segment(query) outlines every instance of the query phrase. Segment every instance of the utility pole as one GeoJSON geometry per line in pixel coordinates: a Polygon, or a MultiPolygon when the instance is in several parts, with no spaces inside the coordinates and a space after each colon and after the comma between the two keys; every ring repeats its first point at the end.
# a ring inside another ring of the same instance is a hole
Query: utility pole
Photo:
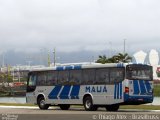
{"type": "Polygon", "coordinates": [[[5,63],[5,53],[3,52],[2,56],[3,54],[2,59],[2,67],[4,67],[5,63]]]}
{"type": "Polygon", "coordinates": [[[55,47],[53,52],[54,58],[54,67],[56,64],[56,51],[55,47]]]}
{"type": "Polygon", "coordinates": [[[48,66],[50,67],[51,64],[50,59],[50,54],[48,52],[48,66]]]}
{"type": "Polygon", "coordinates": [[[126,39],[124,39],[124,49],[123,54],[125,54],[126,50],[125,51],[126,47],[126,39]]]}

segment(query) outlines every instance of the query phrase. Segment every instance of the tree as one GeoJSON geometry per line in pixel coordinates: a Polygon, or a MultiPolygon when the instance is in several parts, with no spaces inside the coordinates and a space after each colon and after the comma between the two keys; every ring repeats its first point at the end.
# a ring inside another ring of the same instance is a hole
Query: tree
{"type": "Polygon", "coordinates": [[[96,62],[97,63],[103,63],[101,64],[110,63],[117,63],[122,62],[126,63],[131,62],[132,58],[133,57],[130,57],[127,53],[123,54],[121,53],[117,53],[119,54],[115,55],[110,58],[107,58],[105,55],[101,56],[101,54],[96,62]]]}
{"type": "Polygon", "coordinates": [[[96,63],[103,63],[101,64],[109,63],[106,61],[108,61],[107,57],[105,55],[101,56],[100,54],[98,61],[97,59],[96,63]]]}
{"type": "Polygon", "coordinates": [[[122,54],[123,53],[118,53],[117,58],[119,62],[122,62],[127,63],[132,61],[132,57],[129,56],[128,53],[122,54]]]}
{"type": "Polygon", "coordinates": [[[118,63],[119,61],[117,60],[119,60],[117,56],[115,55],[110,58],[108,58],[108,62],[106,63],[118,63]]]}

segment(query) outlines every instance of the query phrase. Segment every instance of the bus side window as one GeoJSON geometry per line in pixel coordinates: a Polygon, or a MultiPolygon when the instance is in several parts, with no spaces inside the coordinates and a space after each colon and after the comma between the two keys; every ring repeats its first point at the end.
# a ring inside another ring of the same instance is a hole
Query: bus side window
{"type": "Polygon", "coordinates": [[[80,70],[70,70],[70,73],[69,84],[74,85],[80,84],[82,77],[82,71],[80,70]]]}
{"type": "Polygon", "coordinates": [[[57,82],[57,71],[51,71],[47,73],[47,78],[46,85],[51,86],[56,84],[57,82]]]}
{"type": "Polygon", "coordinates": [[[112,68],[110,72],[110,82],[111,84],[122,81],[124,78],[124,68],[112,68]]]}
{"type": "Polygon", "coordinates": [[[84,69],[82,73],[82,84],[92,85],[94,80],[95,80],[95,69],[84,69]]]}
{"type": "Polygon", "coordinates": [[[37,81],[37,85],[41,86],[45,86],[46,84],[46,76],[45,72],[41,72],[39,73],[38,74],[37,81]]]}
{"type": "Polygon", "coordinates": [[[69,82],[69,71],[59,71],[58,74],[58,84],[67,85],[69,82]]]}
{"type": "Polygon", "coordinates": [[[96,72],[96,79],[94,83],[95,84],[104,84],[109,83],[109,70],[106,68],[99,68],[101,69],[97,69],[96,72]]]}

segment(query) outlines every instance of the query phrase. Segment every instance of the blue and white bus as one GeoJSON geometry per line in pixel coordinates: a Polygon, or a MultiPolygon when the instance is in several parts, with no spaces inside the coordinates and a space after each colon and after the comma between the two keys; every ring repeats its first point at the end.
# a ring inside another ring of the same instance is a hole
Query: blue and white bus
{"type": "Polygon", "coordinates": [[[63,110],[68,110],[70,107],[70,105],[84,105],[85,110],[90,111],[95,111],[99,107],[105,107],[109,111],[117,111],[120,105],[135,105],[149,103],[153,102],[153,77],[152,66],[143,64],[137,64],[115,63],[108,64],[82,64],[64,65],[53,67],[49,67],[38,69],[34,69],[29,72],[28,77],[26,99],[27,103],[36,104],[38,105],[40,109],[47,109],[53,105],[57,105],[63,110]]]}

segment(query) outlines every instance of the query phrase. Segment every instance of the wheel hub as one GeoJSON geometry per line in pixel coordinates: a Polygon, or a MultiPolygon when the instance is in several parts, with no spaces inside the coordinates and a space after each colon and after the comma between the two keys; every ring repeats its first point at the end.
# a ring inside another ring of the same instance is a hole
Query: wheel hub
{"type": "Polygon", "coordinates": [[[88,99],[86,102],[86,108],[90,108],[91,104],[91,103],[88,99]]]}
{"type": "Polygon", "coordinates": [[[45,105],[45,100],[41,100],[40,105],[43,106],[45,105]]]}

